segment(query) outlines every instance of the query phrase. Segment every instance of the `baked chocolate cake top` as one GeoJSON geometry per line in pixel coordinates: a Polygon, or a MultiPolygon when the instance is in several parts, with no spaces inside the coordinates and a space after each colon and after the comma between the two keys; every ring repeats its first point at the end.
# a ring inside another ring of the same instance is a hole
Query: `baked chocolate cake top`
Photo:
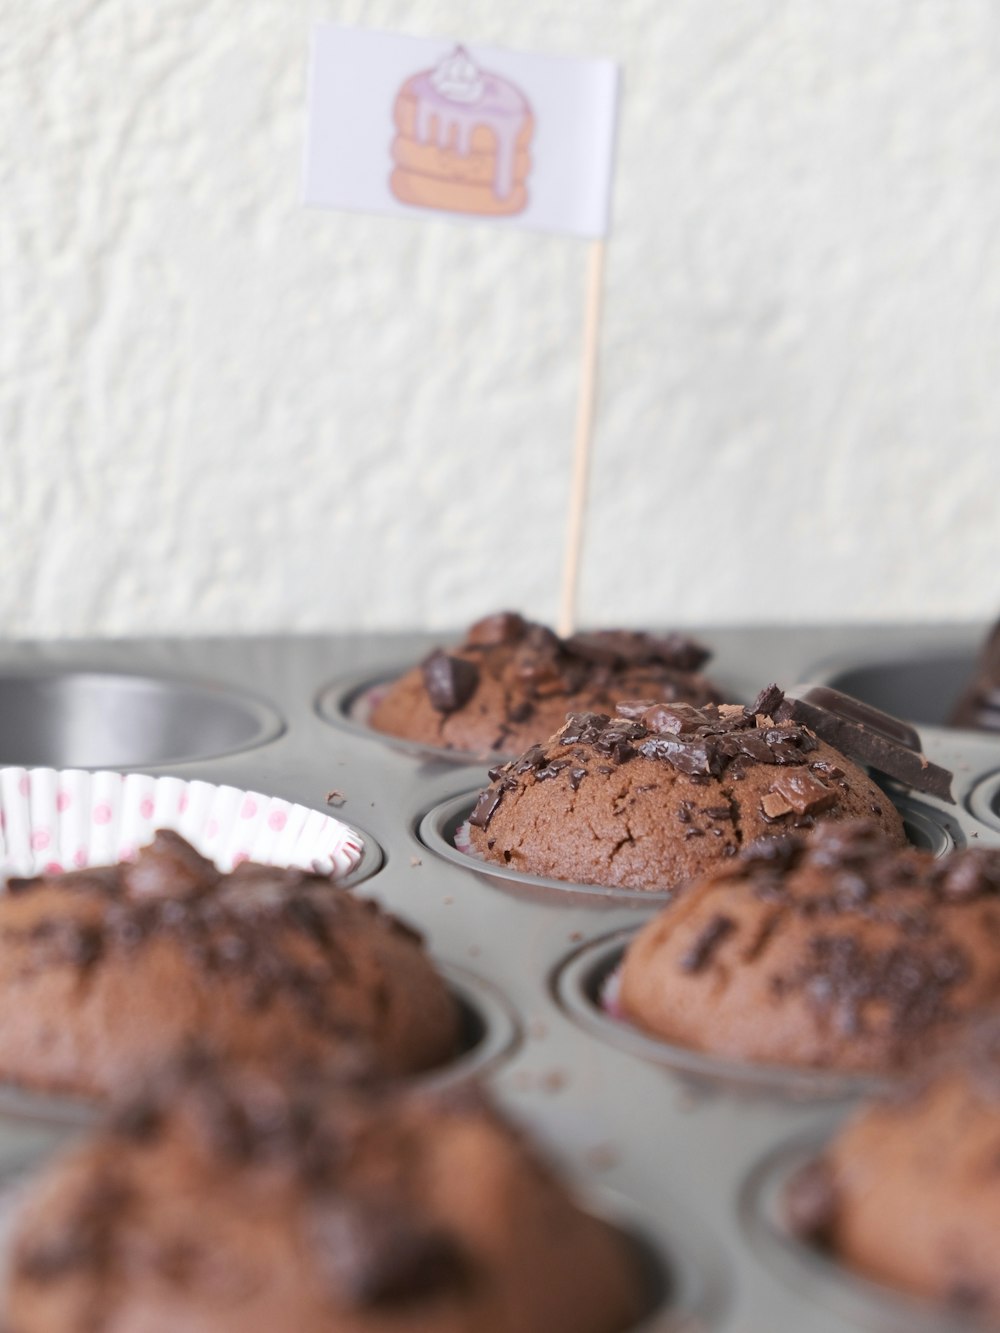
{"type": "Polygon", "coordinates": [[[1000,849],[966,849],[941,858],[915,848],[900,850],[872,823],[843,821],[760,841],[688,887],[632,942],[623,968],[623,1010],[642,1026],[690,1046],[753,1060],[887,1071],[912,1064],[969,1013],[1000,1000],[1000,849]]]}
{"type": "Polygon", "coordinates": [[[149,1089],[125,1103],[109,1123],[49,1170],[28,1199],[13,1240],[5,1305],[8,1325],[22,1333],[59,1328],[74,1333],[109,1327],[200,1328],[209,1333],[266,1333],[278,1327],[313,1333],[403,1330],[418,1333],[488,1328],[504,1333],[617,1333],[638,1318],[646,1296],[631,1248],[614,1230],[579,1210],[549,1171],[476,1089],[396,1090],[368,1081],[360,1064],[354,1080],[287,1063],[231,1065],[193,1052],[161,1073],[149,1089]]]}
{"type": "Polygon", "coordinates": [[[0,901],[0,1077],[33,1087],[104,1096],[131,1073],[171,1054],[197,1031],[222,1052],[248,1054],[288,1046],[299,1053],[325,1057],[349,1040],[369,1040],[393,1073],[422,1069],[449,1059],[458,1044],[459,1013],[451,993],[429,959],[418,934],[372,901],[357,897],[327,876],[246,863],[224,875],[175,833],[161,830],[133,863],[11,881],[0,901]]]}

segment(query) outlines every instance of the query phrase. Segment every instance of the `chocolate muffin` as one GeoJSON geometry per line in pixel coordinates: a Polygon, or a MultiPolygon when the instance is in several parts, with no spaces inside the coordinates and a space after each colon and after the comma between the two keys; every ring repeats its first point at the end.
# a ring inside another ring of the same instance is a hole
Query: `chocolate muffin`
{"type": "Polygon", "coordinates": [[[26,1201],[11,1246],[4,1326],[11,1333],[98,1333],[130,1329],[159,1333],[198,1329],[200,1333],[539,1333],[621,1333],[644,1312],[643,1279],[631,1245],[619,1232],[580,1209],[545,1165],[475,1090],[395,1093],[338,1083],[320,1074],[291,1076],[191,1059],[48,1171],[26,1201]]]}
{"type": "Polygon", "coordinates": [[[1000,999],[1000,849],[964,849],[942,859],[915,848],[900,850],[872,823],[822,823],[811,831],[762,841],[689,885],[633,939],[623,963],[617,1007],[621,1017],[676,1044],[738,1060],[870,1072],[896,1072],[914,1063],[953,1032],[960,1020],[1000,999]]]}
{"type": "Polygon", "coordinates": [[[617,701],[636,696],[700,704],[721,700],[722,696],[697,670],[711,655],[703,646],[679,634],[655,635],[629,631],[605,631],[560,638],[547,628],[509,612],[490,616],[474,624],[458,647],[436,651],[394,683],[371,711],[370,726],[382,732],[428,745],[480,754],[494,752],[514,754],[558,729],[570,712],[612,710],[617,701]]]}
{"type": "Polygon", "coordinates": [[[385,1071],[402,1074],[438,1064],[455,1053],[459,1028],[458,1008],[414,932],[370,902],[353,896],[326,877],[246,863],[224,876],[175,833],[161,831],[133,864],[11,881],[0,901],[0,1078],[36,1089],[103,1097],[138,1069],[163,1060],[197,1033],[210,1049],[243,1056],[289,1051],[316,1060],[332,1058],[345,1042],[368,1041],[385,1071]]]}
{"type": "Polygon", "coordinates": [[[889,799],[858,767],[799,723],[772,718],[784,701],[780,690],[764,691],[752,707],[639,702],[619,704],[615,714],[574,714],[554,737],[491,773],[492,784],[480,797],[470,818],[470,848],[488,861],[531,874],[581,883],[654,890],[669,888],[703,872],[760,837],[812,826],[818,820],[874,818],[897,845],[906,844],[901,818],[889,799]]]}
{"type": "Polygon", "coordinates": [[[977,1022],[898,1091],[863,1110],[845,1128],[822,1156],[795,1175],[784,1197],[789,1225],[804,1239],[820,1244],[861,1275],[942,1304],[994,1326],[1000,1323],[1000,1049],[1000,1013],[994,1011],[977,1022]]]}
{"type": "Polygon", "coordinates": [[[953,709],[949,722],[951,726],[988,731],[1000,731],[1000,621],[992,629],[982,647],[973,678],[963,691],[953,709]]]}

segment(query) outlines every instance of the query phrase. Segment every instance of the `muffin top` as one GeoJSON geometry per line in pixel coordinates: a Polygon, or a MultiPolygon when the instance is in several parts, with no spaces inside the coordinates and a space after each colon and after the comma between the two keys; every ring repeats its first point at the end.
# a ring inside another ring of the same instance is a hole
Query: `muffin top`
{"type": "Polygon", "coordinates": [[[820,1157],[798,1171],[785,1191],[788,1225],[805,1240],[823,1245],[860,1274],[996,1324],[1000,1319],[1000,1099],[1000,1010],[994,1009],[969,1024],[910,1079],[852,1119],[820,1157]]]}
{"type": "Polygon", "coordinates": [[[892,1073],[912,1064],[953,1031],[959,1020],[1000,999],[1000,849],[969,849],[941,858],[914,848],[898,849],[870,822],[822,824],[811,831],[762,841],[688,886],[632,941],[623,964],[619,1001],[622,1015],[650,1032],[682,1045],[743,1061],[892,1073]]]}
{"type": "Polygon", "coordinates": [[[556,731],[570,711],[609,710],[622,698],[645,696],[699,704],[722,698],[714,686],[696,672],[709,656],[708,649],[680,634],[655,635],[625,630],[582,633],[565,639],[515,613],[505,612],[482,619],[470,628],[463,642],[452,649],[436,651],[394,683],[373,709],[369,722],[376,730],[429,745],[477,753],[515,753],[556,731]]]}
{"type": "Polygon", "coordinates": [[[285,1065],[234,1067],[196,1053],[185,1057],[36,1182],[14,1227],[4,1323],[14,1333],[95,1333],[141,1327],[145,1333],[272,1333],[276,1328],[312,1333],[620,1333],[641,1314],[646,1293],[630,1242],[577,1206],[544,1164],[475,1089],[396,1091],[285,1065]]]}
{"type": "Polygon", "coordinates": [[[470,846],[484,858],[526,873],[582,883],[653,890],[671,888],[719,863],[762,836],[811,827],[817,821],[873,817],[898,846],[906,843],[901,818],[889,799],[858,767],[795,720],[775,721],[773,715],[783,703],[782,692],[771,686],[751,707],[657,703],[649,700],[619,704],[615,714],[574,714],[550,740],[491,773],[492,785],[482,793],[470,818],[470,846]]]}
{"type": "Polygon", "coordinates": [[[282,1049],[327,1059],[346,1041],[370,1041],[384,1068],[399,1074],[442,1062],[454,1052],[458,1031],[458,1008],[425,953],[419,935],[371,902],[355,897],[328,877],[246,863],[225,876],[172,831],[160,831],[134,862],[61,875],[11,880],[0,905],[0,1077],[35,1088],[104,1096],[137,1069],[167,1057],[197,1032],[212,1049],[244,1055],[282,1049]]]}

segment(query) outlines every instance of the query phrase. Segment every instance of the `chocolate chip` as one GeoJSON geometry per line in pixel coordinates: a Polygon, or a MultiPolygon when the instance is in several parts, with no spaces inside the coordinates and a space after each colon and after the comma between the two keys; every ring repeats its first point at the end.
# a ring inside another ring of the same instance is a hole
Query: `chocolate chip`
{"type": "Polygon", "coordinates": [[[785,800],[793,811],[800,815],[810,814],[827,809],[837,804],[837,793],[806,769],[791,768],[779,773],[772,784],[771,790],[785,800]]]}
{"type": "Polygon", "coordinates": [[[736,927],[735,920],[723,914],[717,914],[708,923],[693,943],[681,960],[681,969],[688,973],[698,973],[708,966],[714,954],[722,942],[736,927]]]}
{"type": "Polygon", "coordinates": [[[773,717],[784,698],[784,693],[777,685],[772,683],[761,690],[757,697],[747,710],[749,716],[761,715],[773,717]]]}
{"type": "Polygon", "coordinates": [[[644,711],[640,719],[643,725],[650,733],[660,735],[686,735],[694,732],[710,720],[702,710],[681,702],[673,704],[656,704],[644,711]]]}
{"type": "Polygon", "coordinates": [[[432,707],[440,713],[448,714],[464,706],[474,694],[479,682],[479,668],[475,663],[437,651],[424,660],[421,667],[424,684],[432,707]]]}
{"type": "Polygon", "coordinates": [[[501,787],[495,786],[485,790],[481,793],[473,810],[469,817],[470,825],[484,830],[488,828],[489,824],[502,801],[503,791],[501,787]]]}

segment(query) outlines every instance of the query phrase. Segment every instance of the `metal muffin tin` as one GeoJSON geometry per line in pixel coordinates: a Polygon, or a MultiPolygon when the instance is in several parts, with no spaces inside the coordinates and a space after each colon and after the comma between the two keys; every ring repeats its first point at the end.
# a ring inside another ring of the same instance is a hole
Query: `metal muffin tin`
{"type": "MultiPolygon", "coordinates": [[[[136,734],[127,765],[255,789],[323,809],[329,796],[337,816],[365,831],[376,843],[355,892],[372,896],[420,928],[460,998],[477,1045],[438,1078],[478,1076],[561,1164],[583,1200],[643,1238],[668,1284],[641,1329],[741,1333],[835,1333],[960,1327],[953,1318],[862,1282],[788,1240],[774,1202],[783,1174],[805,1145],[815,1150],[872,1085],[864,1080],[753,1068],[693,1057],[613,1023],[596,1004],[597,989],[631,933],[660,906],[660,895],[594,893],[494,874],[455,849],[449,838],[471,792],[485,783],[485,764],[376,736],[348,713],[359,690],[423,656],[446,636],[359,636],[28,644],[0,646],[0,724],[4,676],[56,676],[72,691],[83,672],[204,683],[221,706],[250,697],[262,703],[271,722],[251,741],[236,736],[216,757],[168,761],[158,743],[143,754],[143,736],[162,736],[163,718],[136,734]]],[[[738,698],[751,698],[767,682],[821,681],[854,686],[861,695],[923,723],[941,721],[986,627],[934,627],[705,630],[698,635],[715,651],[710,671],[738,698]]],[[[953,844],[1000,845],[1000,739],[924,725],[922,733],[928,757],[955,770],[956,807],[888,788],[917,839],[941,853],[953,844]]],[[[0,1163],[38,1156],[57,1135],[43,1105],[0,1097],[0,1163]]],[[[17,755],[5,755],[0,725],[0,759],[40,765],[71,751],[56,716],[37,710],[20,726],[17,755]]]]}

